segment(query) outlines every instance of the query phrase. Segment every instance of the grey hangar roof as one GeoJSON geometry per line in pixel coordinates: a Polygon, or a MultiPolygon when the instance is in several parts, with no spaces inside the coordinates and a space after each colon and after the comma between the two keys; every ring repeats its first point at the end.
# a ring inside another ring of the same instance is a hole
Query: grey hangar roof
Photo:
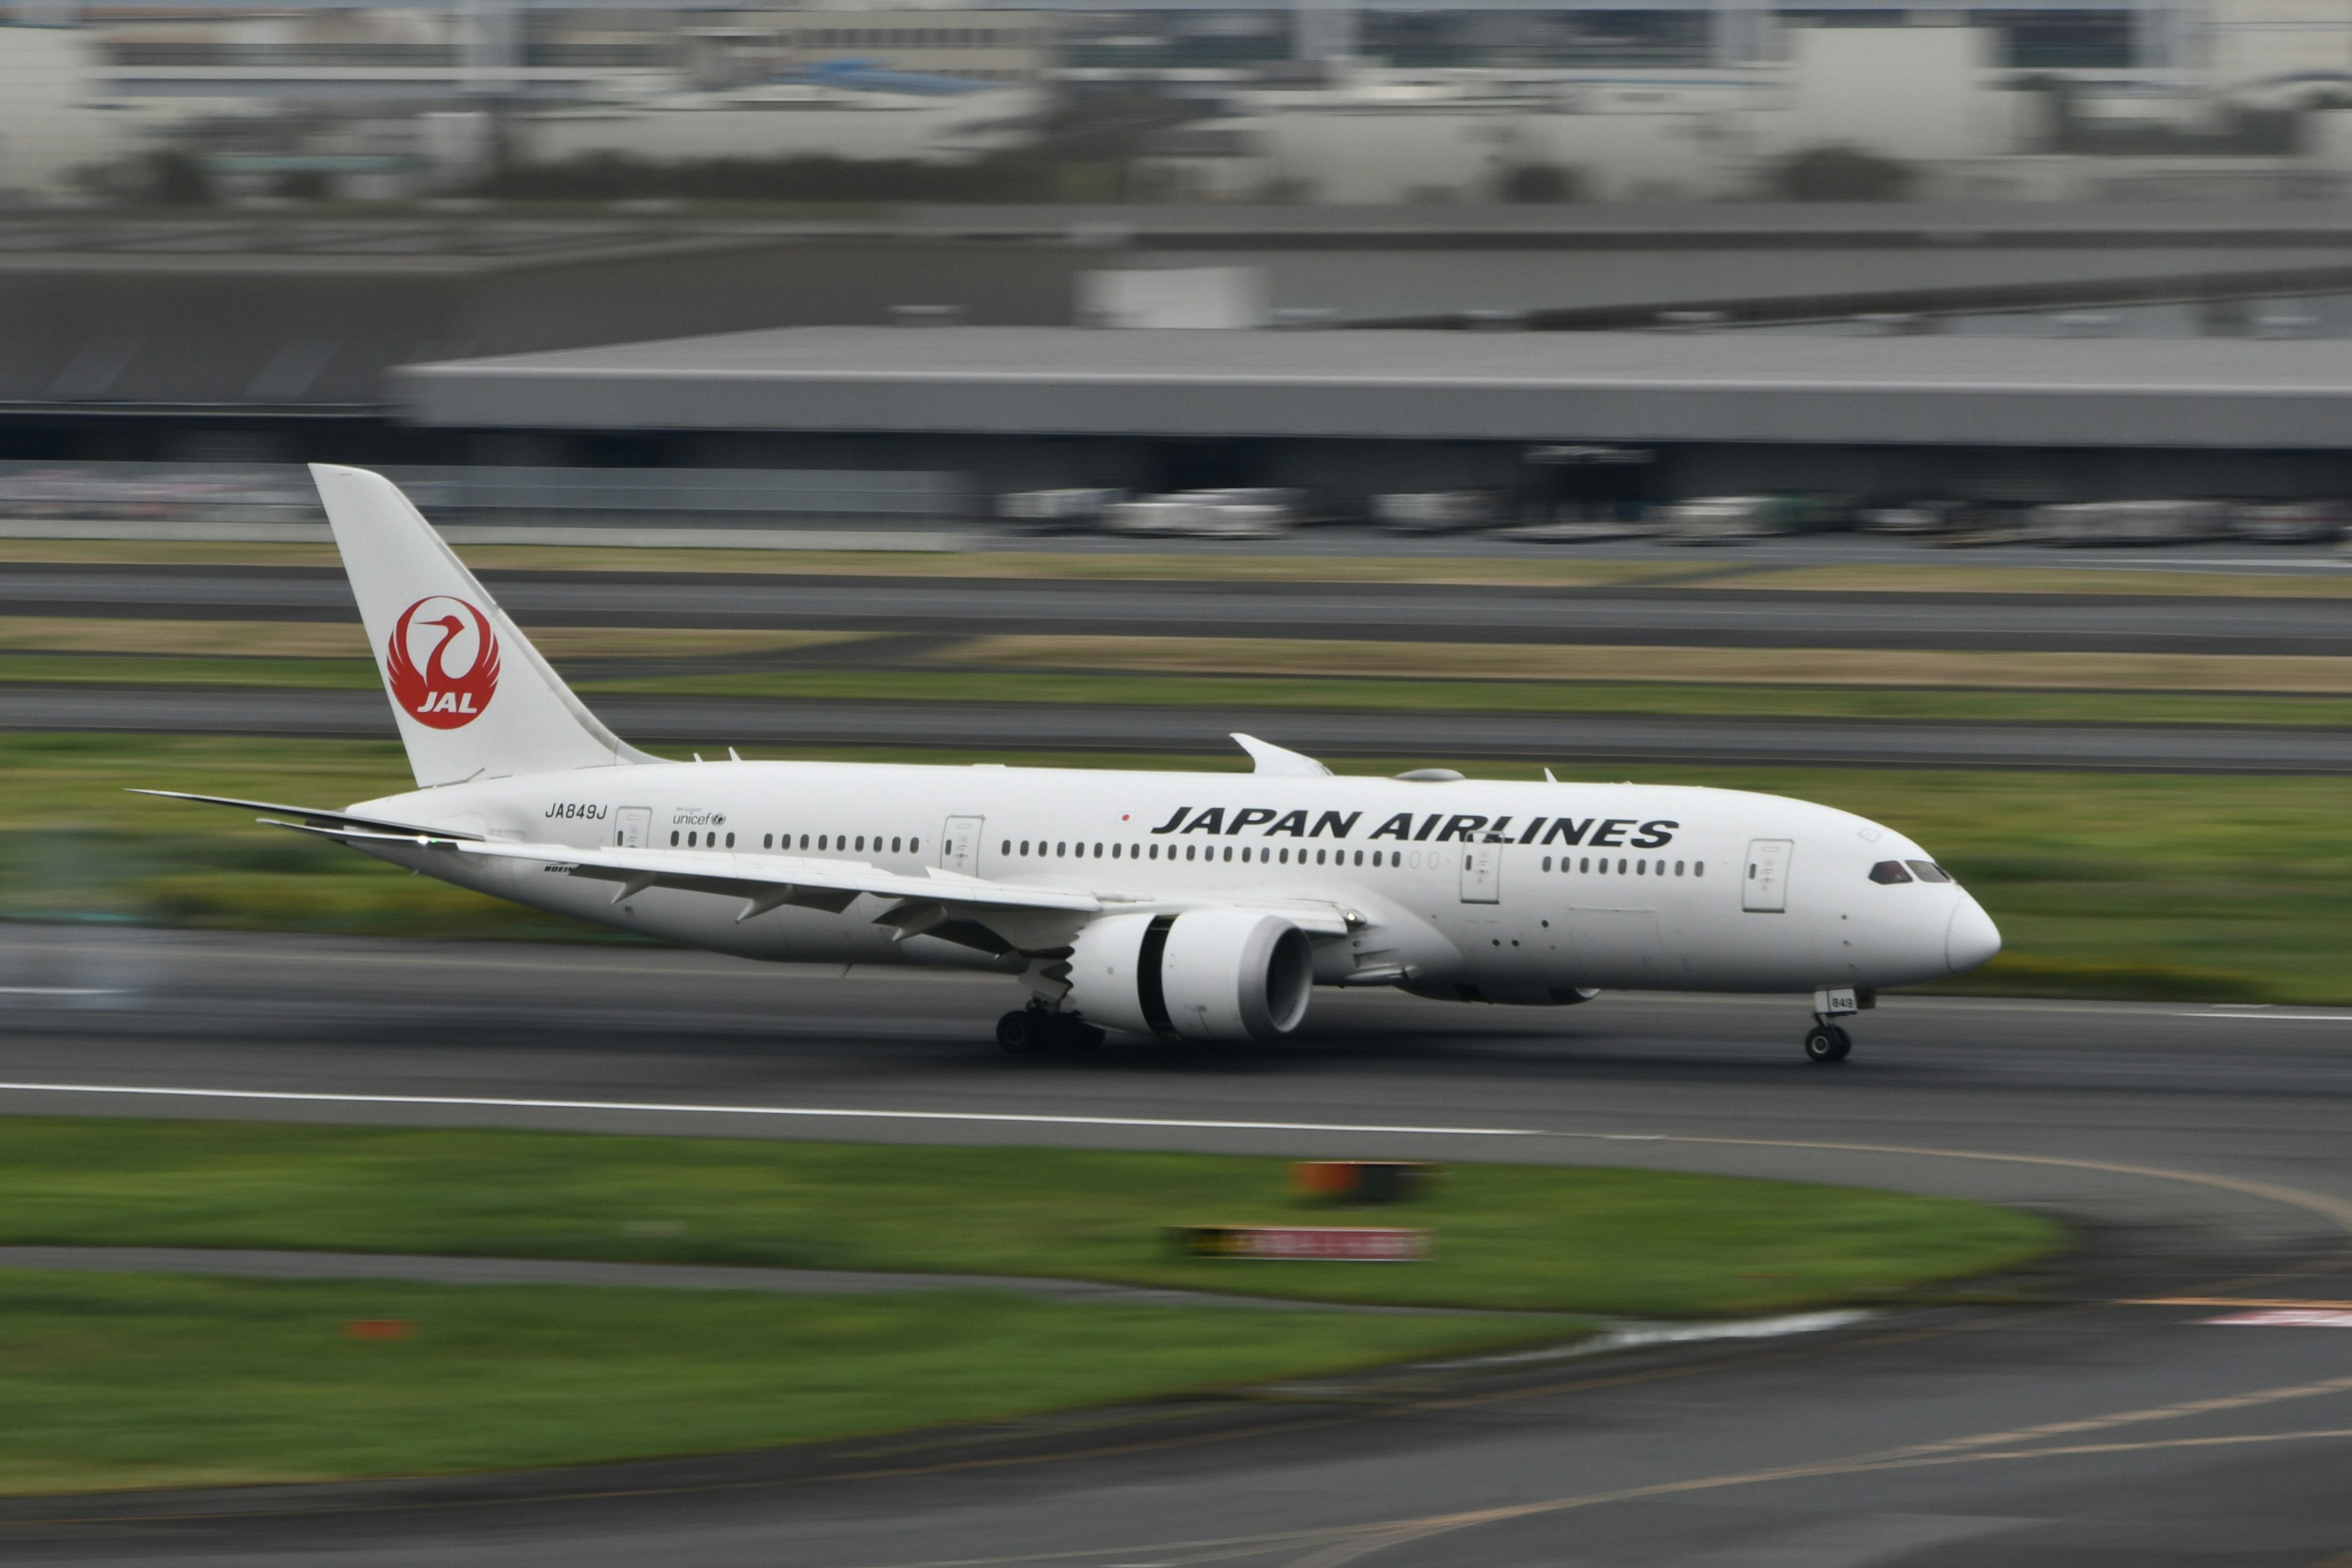
{"type": "Polygon", "coordinates": [[[1537,440],[2323,449],[2352,449],[2352,342],[2328,340],[1840,337],[1739,332],[1112,330],[935,327],[803,327],[416,365],[393,373],[394,397],[411,418],[442,427],[1410,440],[1537,440]]]}

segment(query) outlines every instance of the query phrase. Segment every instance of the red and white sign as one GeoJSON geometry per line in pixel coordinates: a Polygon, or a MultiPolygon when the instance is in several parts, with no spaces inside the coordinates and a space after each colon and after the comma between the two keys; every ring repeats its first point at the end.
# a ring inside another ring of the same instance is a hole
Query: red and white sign
{"type": "Polygon", "coordinates": [[[1430,1254],[1430,1233],[1421,1229],[1388,1227],[1202,1226],[1182,1227],[1179,1235],[1185,1250],[1195,1255],[1265,1260],[1405,1261],[1422,1259],[1430,1254]]]}
{"type": "Polygon", "coordinates": [[[453,730],[471,722],[488,708],[499,674],[499,647],[489,620],[481,609],[464,599],[436,595],[413,603],[399,616],[386,651],[386,676],[395,705],[415,721],[434,729],[453,730]]]}
{"type": "Polygon", "coordinates": [[[2295,1308],[2252,1310],[2200,1321],[2210,1325],[2352,1328],[2352,1310],[2317,1308],[2308,1309],[2295,1308]]]}

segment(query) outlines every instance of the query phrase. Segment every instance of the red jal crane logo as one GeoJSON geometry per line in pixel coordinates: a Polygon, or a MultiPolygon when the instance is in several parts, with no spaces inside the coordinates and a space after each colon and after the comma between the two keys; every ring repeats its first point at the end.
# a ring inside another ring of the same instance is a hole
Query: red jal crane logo
{"type": "Polygon", "coordinates": [[[400,615],[388,644],[386,671],[393,698],[401,710],[425,726],[447,731],[467,725],[486,710],[495,691],[499,669],[499,647],[484,611],[465,600],[436,595],[414,603],[400,615]]]}

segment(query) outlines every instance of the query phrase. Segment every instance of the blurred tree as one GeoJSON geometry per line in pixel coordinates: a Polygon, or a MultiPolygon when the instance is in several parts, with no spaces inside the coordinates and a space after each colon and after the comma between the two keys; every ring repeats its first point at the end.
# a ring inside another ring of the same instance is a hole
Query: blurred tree
{"type": "Polygon", "coordinates": [[[587,202],[646,199],[719,202],[1019,201],[1046,199],[1051,172],[1034,153],[998,153],[966,164],[936,164],[903,160],[849,160],[823,156],[778,159],[733,158],[658,163],[615,153],[593,153],[553,163],[512,163],[498,168],[462,194],[501,200],[587,202]]]}
{"type": "Polygon", "coordinates": [[[1528,162],[1507,168],[1496,185],[1498,194],[1505,202],[1532,204],[1573,202],[1581,198],[1580,180],[1577,172],[1556,164],[1528,162]]]}
{"type": "Polygon", "coordinates": [[[192,155],[178,151],[164,151],[152,155],[147,163],[147,194],[152,201],[164,205],[194,205],[208,204],[215,197],[211,180],[202,164],[192,155]]]}
{"type": "Polygon", "coordinates": [[[1771,194],[1790,201],[1895,201],[1908,195],[1916,175],[1908,164],[1846,144],[1832,144],[1800,151],[1780,161],[1769,173],[1771,194]]]}
{"type": "Polygon", "coordinates": [[[1202,107],[1148,93],[1126,92],[1066,94],[1045,117],[1036,145],[1039,152],[1057,161],[1090,163],[1123,163],[1143,153],[1152,134],[1201,117],[1202,107]]]}
{"type": "Polygon", "coordinates": [[[2352,100],[2342,88],[2326,88],[2291,104],[2266,107],[2234,103],[2221,105],[2218,117],[2201,124],[2163,121],[2103,121],[2082,110],[2078,83],[2046,73],[2034,73],[2013,79],[2010,89],[2041,95],[2045,100],[2035,150],[2042,152],[2116,156],[2296,156],[2307,151],[2307,114],[2313,110],[2342,107],[2352,100]]]}
{"type": "Polygon", "coordinates": [[[505,163],[462,194],[505,200],[606,201],[656,198],[716,202],[1100,201],[1129,198],[1129,170],[1157,133],[1201,116],[1201,107],[1148,93],[1117,92],[1066,95],[1039,119],[1032,144],[951,165],[907,160],[853,160],[822,155],[769,159],[729,158],[657,163],[613,153],[589,153],[557,163],[505,163]]]}

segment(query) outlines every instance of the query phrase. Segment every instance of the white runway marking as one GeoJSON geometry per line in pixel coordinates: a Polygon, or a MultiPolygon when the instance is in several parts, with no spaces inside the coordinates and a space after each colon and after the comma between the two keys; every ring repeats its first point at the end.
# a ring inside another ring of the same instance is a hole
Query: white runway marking
{"type": "Polygon", "coordinates": [[[175,1087],[0,1082],[0,1092],[145,1097],[303,1103],[681,1114],[687,1115],[1149,1128],[1153,1129],[1526,1138],[1557,1135],[1537,1129],[1429,1125],[1365,1124],[1035,1113],[759,1106],[644,1101],[614,1101],[210,1089],[175,1087]]]}
{"type": "Polygon", "coordinates": [[[85,996],[122,994],[121,988],[0,985],[0,994],[43,996],[85,996]]]}
{"type": "Polygon", "coordinates": [[[2311,1021],[2344,1024],[2352,1023],[2352,1014],[2312,1012],[2277,1012],[2252,1005],[2234,1009],[2207,1009],[2185,1010],[2175,1013],[2175,1016],[2201,1018],[2210,1021],[2311,1021]]]}
{"type": "Polygon", "coordinates": [[[2201,1320],[2206,1325],[2234,1326],[2312,1327],[2352,1328],[2352,1311],[2335,1310],[2268,1309],[2201,1320]]]}
{"type": "Polygon", "coordinates": [[[1619,1322],[1592,1336],[1572,1343],[1429,1363],[1439,1369],[1517,1365],[1583,1358],[1624,1350],[1671,1344],[1759,1340],[1825,1331],[1869,1321],[1878,1315],[1874,1310],[1835,1310],[1761,1319],[1707,1323],[1619,1322]]]}

